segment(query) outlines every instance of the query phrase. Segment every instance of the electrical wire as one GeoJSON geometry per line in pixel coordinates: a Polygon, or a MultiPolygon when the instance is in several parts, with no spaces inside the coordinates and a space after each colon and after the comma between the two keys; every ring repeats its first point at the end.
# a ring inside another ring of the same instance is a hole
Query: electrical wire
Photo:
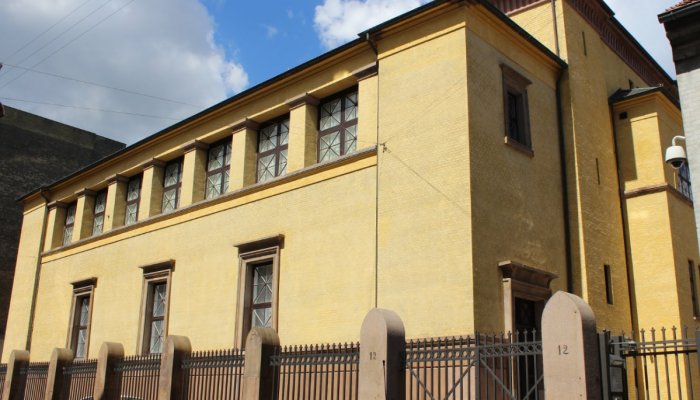
{"type": "Polygon", "coordinates": [[[95,111],[120,114],[145,117],[151,118],[164,119],[170,120],[181,121],[181,119],[167,117],[163,117],[143,114],[134,113],[118,111],[111,110],[107,110],[92,108],[59,104],[57,103],[53,103],[33,101],[20,99],[4,97],[0,97],[0,99],[6,100],[38,104],[45,105],[57,106],[62,107],[95,111]]]}
{"type": "Polygon", "coordinates": [[[110,86],[77,79],[63,76],[46,72],[31,69],[9,64],[3,64],[13,67],[36,73],[55,77],[68,80],[110,89],[132,94],[151,98],[174,103],[185,105],[201,109],[203,109],[206,107],[199,106],[192,104],[171,100],[164,98],[141,93],[118,88],[110,86]]]}
{"type": "MultiPolygon", "coordinates": [[[[31,70],[51,57],[55,54],[75,41],[84,35],[121,10],[136,0],[131,0],[125,4],[121,7],[113,12],[93,26],[75,38],[34,65],[29,69],[31,70]]],[[[21,77],[29,71],[24,71],[23,73],[13,79],[9,82],[2,86],[0,88],[1,89],[5,87],[21,77]]]]}
{"type": "MultiPolygon", "coordinates": [[[[108,0],[106,2],[96,9],[75,23],[48,42],[38,49],[17,63],[18,64],[22,63],[31,57],[62,36],[73,28],[92,15],[98,11],[113,0],[108,0]]],[[[1,77],[7,74],[11,70],[9,70],[4,73],[0,74],[0,78],[1,77]]]]}
{"type": "Polygon", "coordinates": [[[60,20],[44,31],[29,42],[27,43],[4,60],[9,60],[13,57],[18,53],[23,50],[54,27],[72,15],[89,2],[92,0],[87,0],[82,4],[78,7],[65,16],[60,20]]]}

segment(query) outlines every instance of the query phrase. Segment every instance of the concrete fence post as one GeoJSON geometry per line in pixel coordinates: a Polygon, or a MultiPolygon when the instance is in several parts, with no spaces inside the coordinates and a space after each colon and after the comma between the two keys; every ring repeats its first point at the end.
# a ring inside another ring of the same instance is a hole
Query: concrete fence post
{"type": "Polygon", "coordinates": [[[360,336],[360,357],[358,391],[359,399],[366,400],[405,400],[406,390],[405,350],[406,346],[404,325],[400,317],[393,311],[375,308],[367,314],[362,324],[360,336]]]}
{"type": "Polygon", "coordinates": [[[242,385],[242,400],[264,400],[272,398],[273,382],[273,370],[270,364],[270,358],[274,353],[276,349],[280,347],[280,342],[276,331],[270,328],[258,327],[253,327],[246,338],[244,375],[242,385]]]}
{"type": "Polygon", "coordinates": [[[179,399],[181,395],[184,378],[182,367],[182,360],[187,353],[191,352],[191,345],[190,341],[187,337],[170,335],[166,337],[161,356],[161,362],[158,392],[158,400],[174,400],[179,399]]]}
{"type": "Polygon", "coordinates": [[[595,317],[589,305],[581,298],[572,294],[559,291],[548,302],[544,310],[542,318],[542,335],[545,394],[547,399],[583,399],[592,400],[601,398],[601,392],[600,369],[595,317]]]}
{"type": "Polygon", "coordinates": [[[45,400],[61,400],[64,383],[63,374],[63,369],[67,363],[73,360],[73,354],[72,350],[64,348],[55,348],[52,353],[48,369],[46,387],[45,400]]]}
{"type": "Polygon", "coordinates": [[[98,359],[93,395],[93,400],[108,400],[116,388],[116,375],[114,371],[114,367],[118,358],[124,356],[124,350],[122,344],[106,342],[101,346],[98,359]]]}
{"type": "Polygon", "coordinates": [[[24,393],[20,393],[23,386],[21,383],[20,370],[22,364],[29,361],[29,352],[22,350],[13,350],[10,355],[7,365],[7,368],[3,392],[1,400],[19,400],[24,393]]]}

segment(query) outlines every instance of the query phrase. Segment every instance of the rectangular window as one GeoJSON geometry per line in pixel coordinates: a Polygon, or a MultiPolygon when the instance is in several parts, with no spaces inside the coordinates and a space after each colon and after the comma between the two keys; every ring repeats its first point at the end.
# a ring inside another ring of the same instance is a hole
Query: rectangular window
{"type": "Polygon", "coordinates": [[[76,212],[77,205],[74,203],[67,207],[66,213],[66,217],[63,235],[63,246],[70,244],[72,241],[76,212]]]}
{"type": "Polygon", "coordinates": [[[678,169],[677,178],[677,187],[680,192],[686,197],[693,202],[693,197],[690,178],[690,172],[689,167],[687,162],[684,162],[682,166],[678,169]]]}
{"type": "Polygon", "coordinates": [[[106,207],[107,191],[105,190],[98,193],[95,197],[95,202],[93,222],[92,236],[102,233],[103,229],[106,207]]]}
{"type": "Polygon", "coordinates": [[[358,93],[356,87],[325,99],[321,101],[319,117],[318,150],[318,161],[322,162],[334,159],[343,155],[356,151],[357,143],[358,101],[358,93]]]}
{"type": "Polygon", "coordinates": [[[529,110],[527,88],[532,82],[516,71],[504,64],[500,64],[503,72],[504,115],[506,132],[505,133],[505,142],[528,155],[533,156],[530,131],[529,110]]]}
{"type": "Polygon", "coordinates": [[[183,159],[179,158],[166,164],[164,175],[163,193],[162,212],[167,212],[178,208],[180,199],[182,178],[183,163],[183,159]]]}
{"type": "Polygon", "coordinates": [[[611,305],[613,304],[613,297],[612,286],[611,273],[610,266],[608,265],[604,265],[605,283],[606,293],[607,303],[611,305]]]}
{"type": "Polygon", "coordinates": [[[142,181],[142,175],[137,175],[129,180],[127,187],[125,215],[125,225],[132,224],[138,220],[138,210],[139,206],[141,189],[142,181]]]}
{"type": "Polygon", "coordinates": [[[284,116],[284,117],[262,124],[259,132],[258,139],[257,170],[257,182],[261,182],[286,174],[289,133],[289,115],[284,116]]]}
{"type": "Polygon", "coordinates": [[[166,283],[158,283],[151,285],[149,305],[147,317],[149,320],[147,326],[149,326],[148,339],[144,342],[148,344],[148,354],[161,353],[163,344],[165,337],[165,328],[164,324],[166,305],[166,283]]]}
{"type": "Polygon", "coordinates": [[[206,176],[206,183],[205,198],[211,198],[224,193],[228,190],[230,169],[231,155],[232,138],[230,137],[211,145],[209,149],[206,176]]]}
{"type": "Polygon", "coordinates": [[[96,278],[91,278],[71,283],[73,286],[73,296],[70,320],[68,341],[68,346],[73,352],[76,359],[83,359],[87,358],[91,321],[94,289],[96,284],[96,278]]]}
{"type": "Polygon", "coordinates": [[[139,337],[140,339],[139,348],[142,355],[162,353],[164,340],[167,337],[171,274],[174,266],[174,260],[167,260],[160,262],[140,267],[144,272],[144,280],[142,293],[141,314],[143,317],[140,327],[139,337]]]}
{"type": "Polygon", "coordinates": [[[696,319],[698,316],[697,296],[695,279],[694,272],[694,262],[689,260],[689,274],[691,289],[691,296],[693,311],[693,315],[696,319]]]}
{"type": "Polygon", "coordinates": [[[271,327],[271,315],[272,287],[272,274],[273,266],[271,261],[263,264],[253,266],[253,276],[252,307],[251,326],[255,327],[259,326],[264,327],[271,327]]]}

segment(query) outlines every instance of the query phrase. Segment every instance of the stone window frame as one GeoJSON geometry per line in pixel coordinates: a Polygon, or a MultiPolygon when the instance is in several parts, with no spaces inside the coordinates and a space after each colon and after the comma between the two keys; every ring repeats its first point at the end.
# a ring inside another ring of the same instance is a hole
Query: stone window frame
{"type": "Polygon", "coordinates": [[[256,184],[286,174],[286,169],[288,154],[284,164],[285,164],[284,173],[280,173],[280,160],[283,152],[288,150],[290,121],[290,114],[288,113],[260,124],[258,131],[256,146],[256,184]],[[260,151],[260,144],[263,130],[272,126],[276,126],[277,133],[275,147],[266,151],[260,151]],[[274,154],[276,158],[274,174],[271,178],[261,180],[260,173],[261,159],[274,154]],[[281,133],[282,127],[286,121],[287,133],[287,143],[281,144],[282,137],[281,133]]]}
{"type": "Polygon", "coordinates": [[[505,64],[500,64],[502,72],[504,112],[505,136],[505,144],[531,157],[535,157],[532,144],[528,96],[527,87],[533,83],[514,69],[505,64]],[[509,106],[511,97],[516,101],[516,112],[518,116],[517,126],[519,132],[514,136],[510,129],[509,106]]]}
{"type": "Polygon", "coordinates": [[[244,349],[247,335],[250,330],[252,315],[253,275],[253,266],[271,261],[273,270],[272,274],[271,327],[278,332],[280,260],[280,251],[283,247],[284,235],[280,234],[233,245],[238,248],[239,256],[239,265],[236,304],[236,328],[234,340],[234,348],[244,349]]]}
{"type": "Polygon", "coordinates": [[[161,213],[169,212],[178,209],[180,201],[181,195],[183,174],[184,164],[184,157],[178,157],[174,159],[167,162],[164,168],[163,173],[163,185],[161,197],[161,213]],[[178,179],[176,183],[167,187],[165,184],[167,177],[167,172],[168,168],[175,164],[179,165],[178,179]],[[176,190],[175,196],[175,204],[173,210],[165,210],[165,194],[169,191],[174,189],[176,190]]]}
{"type": "Polygon", "coordinates": [[[125,200],[125,204],[124,225],[129,225],[134,223],[138,221],[138,216],[140,205],[142,191],[143,185],[143,173],[140,173],[128,179],[126,189],[125,200]],[[138,189],[137,198],[130,200],[128,199],[130,188],[133,182],[135,182],[138,181],[138,189]],[[129,206],[136,204],[135,217],[134,221],[130,222],[127,221],[128,215],[129,215],[128,210],[129,206]]]}
{"type": "MultiPolygon", "coordinates": [[[[536,308],[536,319],[541,325],[541,319],[545,304],[553,294],[550,285],[551,281],[558,278],[557,274],[528,266],[518,262],[508,260],[497,264],[502,274],[503,278],[504,320],[504,332],[514,332],[515,328],[515,298],[525,299],[535,302],[536,308]]],[[[540,326],[538,326],[538,331],[541,331],[540,326]]]]}
{"type": "Polygon", "coordinates": [[[210,144],[207,153],[207,161],[205,173],[205,199],[213,198],[222,195],[228,191],[230,176],[230,170],[232,146],[232,136],[227,136],[227,137],[214,143],[210,144]],[[212,160],[213,151],[219,146],[223,146],[223,161],[221,166],[210,170],[209,166],[212,160]],[[221,180],[218,185],[219,185],[218,189],[219,193],[212,196],[208,196],[209,178],[218,174],[221,174],[221,180]]]}
{"type": "Polygon", "coordinates": [[[103,233],[107,208],[108,189],[99,190],[94,196],[95,201],[93,211],[93,220],[92,227],[91,236],[95,236],[103,233]],[[98,201],[101,196],[104,196],[104,208],[101,212],[97,212],[98,201]],[[95,224],[98,218],[98,217],[102,217],[102,222],[101,227],[99,232],[95,231],[96,226],[95,224]]]}
{"type": "Polygon", "coordinates": [[[172,275],[175,265],[175,260],[170,259],[137,267],[143,270],[143,275],[141,299],[139,315],[139,324],[136,351],[136,355],[147,355],[152,354],[150,351],[151,327],[151,316],[149,312],[153,302],[153,289],[157,284],[166,283],[165,307],[163,329],[163,336],[164,340],[168,336],[169,314],[171,291],[172,275]]]}
{"type": "MultiPolygon", "coordinates": [[[[350,154],[345,147],[345,133],[346,129],[355,126],[357,130],[359,126],[359,85],[355,85],[320,100],[318,108],[318,118],[317,127],[318,131],[317,138],[317,163],[333,160],[340,157],[350,154]],[[339,124],[330,128],[325,129],[321,129],[321,123],[323,106],[327,103],[341,99],[341,120],[339,124]],[[336,132],[337,130],[340,134],[339,139],[339,150],[340,154],[336,157],[330,158],[321,162],[321,139],[336,132]],[[348,121],[345,120],[346,103],[345,97],[355,92],[357,96],[356,111],[357,117],[348,121]]],[[[353,152],[357,150],[357,131],[356,129],[355,148],[353,152]]]]}
{"type": "Polygon", "coordinates": [[[68,245],[72,243],[73,232],[75,228],[75,219],[77,211],[77,201],[74,201],[66,206],[66,217],[64,221],[64,225],[62,242],[62,246],[68,245]],[[70,215],[71,208],[73,211],[72,215],[73,219],[73,222],[69,224],[68,219],[70,215]],[[72,228],[69,233],[68,230],[69,228],[72,228]]]}
{"type": "Polygon", "coordinates": [[[69,283],[73,286],[73,289],[69,318],[68,332],[66,340],[66,347],[72,350],[76,359],[88,359],[92,316],[94,305],[94,294],[97,283],[97,277],[92,277],[69,283]],[[79,315],[80,309],[80,305],[79,301],[87,297],[89,300],[88,321],[86,330],[85,357],[77,357],[77,342],[79,330],[77,330],[76,319],[79,315]]]}

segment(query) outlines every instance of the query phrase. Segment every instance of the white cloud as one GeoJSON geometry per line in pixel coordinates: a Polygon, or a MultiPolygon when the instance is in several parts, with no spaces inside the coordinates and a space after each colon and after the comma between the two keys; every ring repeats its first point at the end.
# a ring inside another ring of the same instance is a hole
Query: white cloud
{"type": "Polygon", "coordinates": [[[277,35],[278,31],[278,30],[276,27],[268,25],[263,25],[264,28],[266,28],[268,38],[272,38],[277,35]]]}
{"type": "Polygon", "coordinates": [[[666,9],[680,2],[680,0],[637,0],[633,1],[625,0],[606,0],[607,3],[616,14],[615,16],[669,74],[675,79],[675,68],[672,58],[672,51],[664,29],[663,25],[659,23],[657,16],[666,9]]]}
{"type": "Polygon", "coordinates": [[[324,0],[324,4],[316,6],[315,12],[314,23],[323,47],[327,49],[331,49],[356,38],[358,33],[426,3],[428,0],[324,0]]]}
{"type": "MultiPolygon", "coordinates": [[[[226,55],[222,47],[214,42],[215,22],[204,6],[196,0],[169,0],[166,7],[161,1],[136,0],[95,28],[38,66],[37,70],[120,88],[186,103],[208,107],[248,87],[248,77],[242,65],[226,55]]],[[[28,72],[0,91],[0,97],[5,97],[166,117],[174,120],[148,118],[1,100],[4,104],[100,134],[127,143],[133,143],[203,109],[167,102],[28,72]]],[[[6,63],[0,81],[0,87],[22,72],[6,65],[21,60],[104,3],[92,1],[8,61],[11,54],[80,5],[84,0],[5,0],[0,3],[0,59],[6,63]]],[[[29,68],[129,1],[114,0],[20,66],[29,68]]]]}

